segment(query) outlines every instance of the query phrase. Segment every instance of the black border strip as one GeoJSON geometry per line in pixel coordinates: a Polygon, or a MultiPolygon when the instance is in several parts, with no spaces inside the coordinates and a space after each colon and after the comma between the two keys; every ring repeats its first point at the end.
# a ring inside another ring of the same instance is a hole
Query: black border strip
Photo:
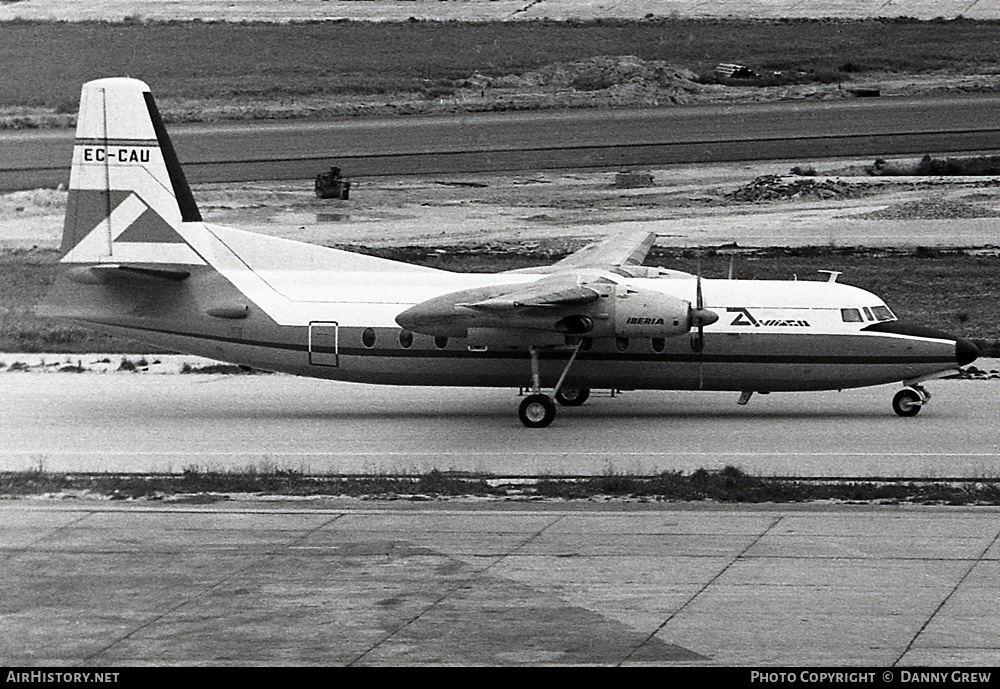
{"type": "Polygon", "coordinates": [[[159,142],[154,139],[116,139],[90,138],[77,138],[73,141],[75,145],[95,146],[119,146],[142,147],[159,147],[159,142]]]}
{"type": "Polygon", "coordinates": [[[193,196],[152,95],[149,91],[144,91],[143,94],[151,121],[157,138],[180,211],[183,222],[202,222],[202,217],[193,196]]]}

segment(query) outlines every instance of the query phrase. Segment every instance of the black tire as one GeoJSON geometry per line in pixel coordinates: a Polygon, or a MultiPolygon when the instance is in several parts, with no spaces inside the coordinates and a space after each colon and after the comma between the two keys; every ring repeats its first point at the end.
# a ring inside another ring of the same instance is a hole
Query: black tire
{"type": "Polygon", "coordinates": [[[539,394],[533,394],[528,396],[521,402],[518,412],[521,421],[527,428],[541,428],[550,425],[556,414],[556,405],[547,395],[539,394]]]}
{"type": "Polygon", "coordinates": [[[555,399],[560,405],[568,407],[580,406],[588,399],[591,392],[589,388],[568,388],[564,387],[559,389],[555,395],[555,399]]]}
{"type": "Polygon", "coordinates": [[[911,417],[918,414],[922,406],[922,402],[919,393],[909,389],[905,389],[896,393],[892,401],[892,407],[894,412],[901,417],[911,417]]]}

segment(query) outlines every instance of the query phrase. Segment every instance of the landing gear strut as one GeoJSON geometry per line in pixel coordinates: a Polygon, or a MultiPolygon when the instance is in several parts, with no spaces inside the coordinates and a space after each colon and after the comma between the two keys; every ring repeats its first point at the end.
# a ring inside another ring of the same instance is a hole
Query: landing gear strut
{"type": "Polygon", "coordinates": [[[541,392],[539,368],[539,349],[535,347],[529,347],[529,353],[531,358],[532,378],[531,393],[521,402],[518,412],[519,417],[524,426],[531,428],[541,428],[550,425],[556,414],[556,405],[553,399],[565,406],[577,406],[583,403],[589,396],[590,390],[586,388],[571,389],[567,388],[564,392],[562,385],[582,345],[577,343],[573,348],[572,353],[550,396],[541,392]]]}

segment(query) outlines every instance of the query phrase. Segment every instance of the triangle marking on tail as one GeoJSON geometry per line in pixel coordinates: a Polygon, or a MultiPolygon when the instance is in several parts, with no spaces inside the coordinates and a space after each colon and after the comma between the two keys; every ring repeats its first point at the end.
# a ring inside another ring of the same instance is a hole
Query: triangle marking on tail
{"type": "Polygon", "coordinates": [[[177,234],[174,228],[137,195],[134,191],[118,204],[109,216],[102,219],[73,247],[62,257],[62,262],[71,263],[113,261],[119,263],[161,263],[205,265],[205,261],[177,234]]]}

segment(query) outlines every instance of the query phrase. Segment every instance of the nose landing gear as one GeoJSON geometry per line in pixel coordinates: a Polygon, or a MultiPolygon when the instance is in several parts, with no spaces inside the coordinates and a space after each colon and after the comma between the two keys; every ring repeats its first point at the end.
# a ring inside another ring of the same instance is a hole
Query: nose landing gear
{"type": "Polygon", "coordinates": [[[911,417],[917,415],[924,404],[930,400],[931,395],[922,386],[916,385],[911,385],[896,393],[892,401],[892,407],[894,412],[901,417],[911,417]]]}

